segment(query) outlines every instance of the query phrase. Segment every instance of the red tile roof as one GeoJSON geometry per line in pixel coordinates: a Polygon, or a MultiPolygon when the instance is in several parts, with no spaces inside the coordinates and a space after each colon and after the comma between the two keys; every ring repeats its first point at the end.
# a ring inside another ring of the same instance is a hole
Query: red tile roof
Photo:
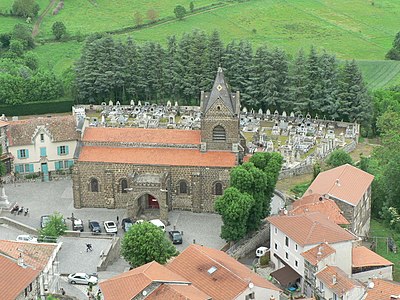
{"type": "Polygon", "coordinates": [[[228,255],[221,251],[197,245],[190,245],[177,257],[167,264],[167,268],[181,275],[191,281],[193,285],[212,297],[213,300],[235,299],[239,295],[248,288],[249,282],[252,282],[255,286],[276,291],[281,291],[277,287],[228,255]],[[210,274],[209,270],[214,267],[215,271],[210,274]]]}
{"type": "Polygon", "coordinates": [[[369,249],[363,246],[358,246],[360,247],[354,247],[352,250],[352,267],[358,267],[379,266],[388,266],[393,265],[393,263],[386,259],[369,249]]]}
{"type": "Polygon", "coordinates": [[[82,140],[85,142],[115,142],[157,144],[187,144],[198,145],[201,141],[201,132],[198,130],[186,130],[164,129],[155,129],[133,128],[100,128],[90,127],[85,130],[84,135],[82,140]]]}
{"type": "Polygon", "coordinates": [[[272,216],[266,219],[275,226],[300,245],[311,245],[324,242],[331,243],[335,243],[345,241],[356,240],[357,237],[339,226],[330,220],[324,215],[318,212],[314,212],[301,215],[289,216],[291,215],[281,216],[272,216]]]}
{"type": "Polygon", "coordinates": [[[104,281],[99,284],[105,299],[110,300],[129,300],[135,297],[139,293],[146,289],[152,282],[168,282],[183,283],[190,284],[187,280],[181,276],[171,271],[164,266],[154,261],[116,276],[104,281]]]}
{"type": "Polygon", "coordinates": [[[304,195],[308,195],[313,193],[324,194],[328,194],[336,198],[349,203],[354,206],[356,206],[372,182],[374,177],[374,176],[348,164],[346,164],[321,173],[320,173],[312,183],[304,195]]]}
{"type": "Polygon", "coordinates": [[[334,266],[326,266],[326,267],[317,273],[316,272],[316,277],[321,281],[332,291],[340,297],[344,295],[347,292],[357,287],[362,287],[360,283],[355,280],[348,277],[346,273],[339,268],[334,266]],[[335,281],[334,279],[335,276],[335,281]]]}
{"type": "Polygon", "coordinates": [[[3,127],[9,125],[9,122],[4,121],[0,120],[0,127],[3,127]]]}
{"type": "Polygon", "coordinates": [[[203,153],[196,149],[159,148],[118,148],[100,147],[84,146],[81,151],[78,161],[91,162],[124,163],[143,165],[191,166],[218,167],[232,167],[236,165],[236,156],[234,153],[221,151],[210,151],[203,153]]]}
{"type": "Polygon", "coordinates": [[[39,276],[40,270],[37,269],[35,270],[29,267],[25,268],[18,265],[16,261],[10,258],[0,255],[0,294],[2,300],[12,300],[16,299],[18,295],[22,293],[29,285],[31,283],[39,276]]]}
{"type": "Polygon", "coordinates": [[[319,212],[325,215],[334,222],[339,225],[346,225],[350,224],[348,220],[344,217],[340,209],[337,205],[333,200],[323,198],[320,194],[313,194],[305,196],[298,200],[293,203],[293,209],[288,213],[291,215],[297,215],[306,213],[311,212],[319,212]]]}
{"type": "Polygon", "coordinates": [[[400,283],[398,282],[391,281],[379,279],[373,279],[372,281],[374,285],[373,284],[373,288],[368,289],[367,294],[365,300],[391,300],[391,295],[393,295],[400,296],[400,283]]]}
{"type": "Polygon", "coordinates": [[[192,285],[181,285],[167,284],[163,284],[151,293],[146,299],[149,300],[167,300],[165,299],[172,300],[207,300],[212,298],[192,285]]]}
{"type": "Polygon", "coordinates": [[[300,254],[308,261],[308,262],[315,266],[316,265],[322,260],[327,257],[334,253],[336,253],[336,250],[328,244],[326,243],[321,243],[321,244],[314,247],[300,254]]]}
{"type": "Polygon", "coordinates": [[[21,253],[24,261],[28,266],[31,266],[40,270],[44,269],[58,246],[57,244],[39,243],[33,243],[21,242],[6,240],[0,240],[0,253],[3,253],[17,260],[21,253]]]}

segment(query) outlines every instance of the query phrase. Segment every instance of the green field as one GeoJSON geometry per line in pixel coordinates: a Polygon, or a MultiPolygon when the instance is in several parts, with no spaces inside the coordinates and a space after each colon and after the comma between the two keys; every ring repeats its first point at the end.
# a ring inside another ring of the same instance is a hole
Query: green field
{"type": "Polygon", "coordinates": [[[359,66],[362,71],[364,78],[367,84],[370,89],[374,89],[386,87],[389,87],[393,85],[400,84],[400,61],[358,61],[359,66]]]}
{"type": "Polygon", "coordinates": [[[14,26],[19,23],[25,23],[23,19],[18,18],[14,17],[0,17],[0,34],[3,33],[7,33],[12,31],[14,26]]]}

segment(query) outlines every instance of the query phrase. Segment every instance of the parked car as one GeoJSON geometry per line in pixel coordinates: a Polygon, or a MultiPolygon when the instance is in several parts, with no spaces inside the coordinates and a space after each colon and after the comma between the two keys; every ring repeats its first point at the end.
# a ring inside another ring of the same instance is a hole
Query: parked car
{"type": "Polygon", "coordinates": [[[121,222],[121,226],[125,233],[126,232],[129,230],[129,229],[133,224],[132,220],[129,218],[123,218],[121,222]]]}
{"type": "Polygon", "coordinates": [[[42,218],[41,219],[40,224],[41,228],[43,228],[49,223],[51,218],[50,215],[44,215],[40,217],[42,218]]]}
{"type": "Polygon", "coordinates": [[[30,235],[18,235],[16,239],[16,241],[28,242],[37,243],[38,241],[38,239],[37,238],[30,235]]]}
{"type": "Polygon", "coordinates": [[[117,233],[118,229],[116,223],[113,221],[105,221],[104,224],[104,228],[106,233],[117,233]]]}
{"type": "Polygon", "coordinates": [[[169,236],[173,244],[182,244],[182,233],[180,231],[172,230],[174,231],[169,231],[169,236]]]}
{"type": "Polygon", "coordinates": [[[92,233],[101,233],[101,228],[99,222],[95,221],[89,221],[89,228],[92,233]]]}
{"type": "Polygon", "coordinates": [[[72,223],[72,230],[75,231],[79,231],[83,232],[84,231],[84,227],[83,222],[81,219],[74,219],[74,221],[72,223]]]}
{"type": "Polygon", "coordinates": [[[165,226],[163,222],[161,220],[157,219],[152,219],[154,220],[150,220],[150,224],[151,223],[155,225],[160,228],[164,233],[165,231],[165,226]]]}
{"type": "Polygon", "coordinates": [[[98,279],[96,276],[90,275],[86,273],[75,273],[68,275],[68,282],[72,284],[86,284],[88,285],[90,283],[94,285],[95,285],[98,283],[98,279]]]}
{"type": "Polygon", "coordinates": [[[262,247],[257,248],[256,251],[256,257],[260,257],[265,255],[269,250],[267,247],[262,246],[262,247]]]}

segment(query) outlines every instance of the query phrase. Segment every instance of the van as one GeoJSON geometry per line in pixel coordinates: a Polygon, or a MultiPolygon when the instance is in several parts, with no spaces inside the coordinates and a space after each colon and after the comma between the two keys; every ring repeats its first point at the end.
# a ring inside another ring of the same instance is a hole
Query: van
{"type": "Polygon", "coordinates": [[[150,224],[151,223],[158,227],[164,232],[165,232],[165,226],[163,222],[159,219],[152,219],[154,220],[150,220],[150,224]]]}

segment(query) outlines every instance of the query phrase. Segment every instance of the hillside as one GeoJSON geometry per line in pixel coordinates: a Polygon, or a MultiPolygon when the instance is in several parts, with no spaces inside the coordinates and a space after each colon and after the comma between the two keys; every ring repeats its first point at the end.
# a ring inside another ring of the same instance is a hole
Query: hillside
{"type": "MultiPolygon", "coordinates": [[[[62,10],[55,17],[51,12],[59,0],[56,0],[50,11],[43,19],[37,39],[38,46],[35,50],[42,64],[60,74],[78,58],[82,44],[74,39],[67,42],[52,42],[51,27],[55,21],[61,21],[65,23],[69,34],[73,37],[79,36],[83,37],[91,33],[98,32],[123,31],[123,34],[115,34],[116,37],[125,38],[129,35],[139,42],[150,40],[165,43],[167,35],[180,35],[197,27],[209,33],[215,29],[219,31],[224,42],[234,39],[249,39],[255,47],[264,44],[281,47],[291,54],[296,53],[300,47],[308,49],[312,45],[336,54],[339,59],[351,59],[362,60],[360,64],[371,87],[387,86],[399,81],[399,65],[388,62],[380,62],[390,47],[394,36],[398,30],[398,21],[400,17],[400,1],[395,0],[375,1],[373,6],[369,0],[252,0],[247,2],[207,0],[193,0],[195,8],[209,7],[186,16],[184,20],[179,21],[174,18],[173,10],[177,2],[170,0],[163,1],[149,0],[116,0],[112,1],[102,0],[67,0],[62,10]],[[135,30],[135,13],[140,13],[144,24],[149,23],[148,13],[151,9],[166,22],[135,30]],[[375,69],[381,72],[375,74],[375,69]]],[[[15,18],[0,16],[0,33],[9,31],[16,22],[24,22],[15,18]]],[[[4,0],[0,6],[0,11],[5,11],[7,6],[12,4],[12,0],[4,0]]],[[[42,12],[50,2],[46,0],[38,0],[42,12]]],[[[182,0],[178,3],[189,9],[190,0],[182,0]]]]}

